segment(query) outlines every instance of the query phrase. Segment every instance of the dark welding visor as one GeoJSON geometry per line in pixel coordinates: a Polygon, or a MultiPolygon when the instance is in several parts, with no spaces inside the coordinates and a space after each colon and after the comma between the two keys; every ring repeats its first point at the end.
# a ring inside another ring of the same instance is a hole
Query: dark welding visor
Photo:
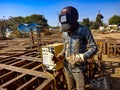
{"type": "Polygon", "coordinates": [[[59,17],[59,21],[61,24],[66,23],[70,22],[69,21],[69,15],[67,14],[61,15],[60,13],[59,17]]]}
{"type": "Polygon", "coordinates": [[[67,21],[66,15],[64,15],[60,17],[60,22],[62,23],[66,23],[67,21]]]}

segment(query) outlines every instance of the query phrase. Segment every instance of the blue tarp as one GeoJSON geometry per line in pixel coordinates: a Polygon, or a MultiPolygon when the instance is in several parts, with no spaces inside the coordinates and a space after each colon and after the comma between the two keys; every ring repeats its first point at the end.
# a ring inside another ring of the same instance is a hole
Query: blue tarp
{"type": "Polygon", "coordinates": [[[30,23],[28,26],[28,28],[34,28],[39,27],[41,26],[35,23],[30,23]]]}
{"type": "Polygon", "coordinates": [[[19,25],[18,28],[19,31],[25,33],[29,32],[28,27],[27,28],[28,24],[25,24],[23,23],[19,25]]]}
{"type": "Polygon", "coordinates": [[[36,31],[36,28],[41,26],[35,23],[33,23],[27,24],[23,23],[18,26],[18,30],[23,33],[28,33],[30,28],[34,29],[32,30],[35,31],[36,31]]]}

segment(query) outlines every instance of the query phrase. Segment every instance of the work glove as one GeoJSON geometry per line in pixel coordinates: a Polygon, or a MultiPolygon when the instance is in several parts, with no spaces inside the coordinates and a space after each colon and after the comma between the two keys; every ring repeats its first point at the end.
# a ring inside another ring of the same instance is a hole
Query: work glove
{"type": "Polygon", "coordinates": [[[57,57],[55,55],[52,57],[52,61],[55,63],[57,63],[59,61],[57,57]]]}
{"type": "Polygon", "coordinates": [[[52,59],[54,62],[54,63],[61,62],[63,63],[64,55],[63,56],[60,52],[57,56],[54,55],[52,59]]]}
{"type": "Polygon", "coordinates": [[[62,60],[66,57],[61,53],[60,52],[57,56],[57,58],[60,60],[62,60]]]}
{"type": "Polygon", "coordinates": [[[72,65],[75,65],[76,63],[80,63],[84,62],[84,59],[83,54],[75,54],[77,55],[73,54],[67,57],[68,62],[72,65]]]}

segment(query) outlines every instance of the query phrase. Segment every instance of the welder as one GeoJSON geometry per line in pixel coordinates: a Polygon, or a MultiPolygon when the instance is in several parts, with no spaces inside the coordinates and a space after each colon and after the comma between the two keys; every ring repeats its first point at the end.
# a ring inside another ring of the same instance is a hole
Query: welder
{"type": "Polygon", "coordinates": [[[81,25],[78,22],[79,15],[77,9],[72,6],[67,6],[62,9],[59,16],[59,20],[61,24],[62,35],[64,46],[62,52],[57,55],[57,59],[52,58],[55,62],[59,61],[63,59],[64,69],[64,73],[67,81],[68,87],[69,90],[85,90],[85,82],[84,73],[86,65],[86,59],[91,57],[96,53],[98,49],[92,34],[91,35],[91,31],[88,28],[81,25]]]}

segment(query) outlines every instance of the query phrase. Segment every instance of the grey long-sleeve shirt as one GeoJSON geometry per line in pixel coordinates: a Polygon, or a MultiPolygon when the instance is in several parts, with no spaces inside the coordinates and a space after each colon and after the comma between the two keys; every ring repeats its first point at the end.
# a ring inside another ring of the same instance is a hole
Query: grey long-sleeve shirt
{"type": "Polygon", "coordinates": [[[94,39],[92,35],[90,30],[87,28],[83,26],[79,25],[78,26],[76,30],[75,29],[72,36],[69,36],[68,32],[63,32],[62,39],[63,37],[64,47],[64,48],[62,52],[63,54],[64,52],[66,58],[68,55],[75,54],[83,54],[84,59],[86,59],[90,57],[96,53],[98,49],[94,39]]]}

